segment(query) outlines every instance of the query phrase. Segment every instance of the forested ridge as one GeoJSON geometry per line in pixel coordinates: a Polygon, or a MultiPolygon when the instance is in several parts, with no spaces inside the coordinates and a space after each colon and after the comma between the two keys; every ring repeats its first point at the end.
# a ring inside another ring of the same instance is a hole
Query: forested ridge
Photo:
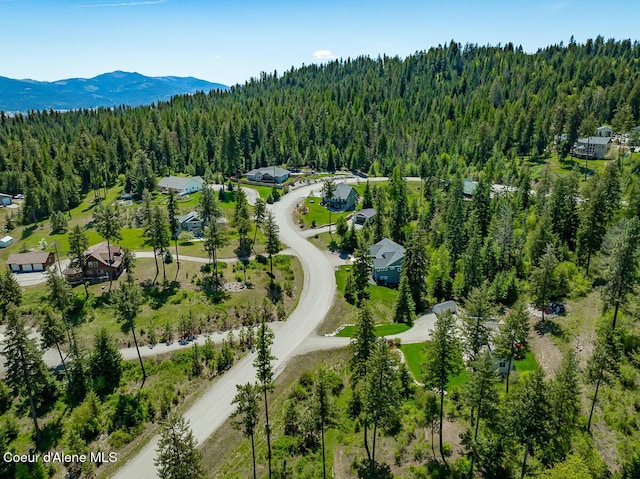
{"type": "Polygon", "coordinates": [[[52,212],[77,205],[82,194],[98,186],[113,185],[121,173],[130,178],[136,174],[135,151],[147,151],[154,173],[180,172],[203,175],[218,172],[230,175],[273,163],[290,166],[341,167],[387,175],[397,163],[405,163],[404,174],[418,174],[421,159],[444,153],[477,171],[485,167],[490,179],[505,179],[504,159],[524,155],[541,155],[551,146],[554,134],[568,133],[567,145],[577,137],[580,126],[612,122],[618,107],[630,111],[635,124],[640,113],[640,43],[597,38],[583,44],[553,45],[529,55],[511,44],[494,47],[451,43],[406,57],[355,58],[293,69],[280,75],[275,71],[224,92],[180,96],[150,107],[85,110],[63,113],[44,111],[9,117],[0,115],[0,192],[28,194],[24,216],[45,218],[52,212]]]}

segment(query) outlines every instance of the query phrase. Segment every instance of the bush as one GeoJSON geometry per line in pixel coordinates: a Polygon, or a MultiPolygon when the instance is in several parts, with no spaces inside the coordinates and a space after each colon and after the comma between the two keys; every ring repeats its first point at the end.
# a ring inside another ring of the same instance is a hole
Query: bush
{"type": "Polygon", "coordinates": [[[265,256],[261,254],[257,254],[255,259],[259,264],[266,265],[268,261],[268,258],[265,256]]]}
{"type": "Polygon", "coordinates": [[[130,442],[133,438],[134,435],[130,434],[126,430],[122,429],[118,429],[112,433],[109,437],[108,442],[112,449],[120,449],[130,442]]]}
{"type": "Polygon", "coordinates": [[[173,257],[170,251],[167,250],[164,255],[164,257],[163,259],[165,264],[169,264],[173,262],[173,257]]]}

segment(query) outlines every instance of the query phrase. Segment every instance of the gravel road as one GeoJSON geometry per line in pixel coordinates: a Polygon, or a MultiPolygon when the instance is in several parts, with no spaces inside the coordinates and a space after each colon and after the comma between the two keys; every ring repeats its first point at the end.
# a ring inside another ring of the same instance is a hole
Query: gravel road
{"type": "MultiPolygon", "coordinates": [[[[300,259],[304,273],[304,285],[298,306],[282,327],[276,328],[272,354],[278,358],[273,364],[275,375],[279,374],[305,338],[313,334],[327,313],[333,301],[336,287],[334,273],[324,254],[299,235],[291,213],[296,204],[310,192],[315,185],[295,190],[286,195],[275,205],[270,206],[280,227],[280,236],[300,259]]],[[[233,411],[232,400],[236,392],[235,385],[255,381],[255,372],[252,364],[255,354],[249,354],[238,362],[215,383],[184,415],[189,421],[195,438],[201,443],[223,424],[233,411]]],[[[153,461],[156,455],[157,436],[133,458],[123,465],[114,477],[125,479],[134,478],[139,479],[158,478],[153,461]]]]}

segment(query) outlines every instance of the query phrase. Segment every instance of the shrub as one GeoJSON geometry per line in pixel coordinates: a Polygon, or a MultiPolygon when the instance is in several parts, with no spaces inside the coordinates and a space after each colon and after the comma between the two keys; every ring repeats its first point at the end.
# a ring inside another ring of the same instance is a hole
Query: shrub
{"type": "Polygon", "coordinates": [[[127,444],[133,439],[133,435],[129,433],[123,429],[118,429],[112,433],[109,437],[108,442],[112,449],[119,449],[123,447],[127,444]]]}

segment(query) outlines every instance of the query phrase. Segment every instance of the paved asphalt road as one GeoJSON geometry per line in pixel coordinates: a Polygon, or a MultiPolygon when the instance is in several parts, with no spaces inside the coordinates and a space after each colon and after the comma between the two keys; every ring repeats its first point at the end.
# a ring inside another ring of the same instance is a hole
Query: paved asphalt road
{"type": "MultiPolygon", "coordinates": [[[[270,208],[274,212],[277,222],[280,226],[280,236],[300,259],[304,273],[304,286],[297,308],[290,316],[284,325],[276,330],[272,353],[278,359],[273,362],[274,371],[277,376],[306,337],[313,334],[327,313],[333,301],[336,287],[334,273],[324,254],[303,238],[299,236],[291,212],[299,200],[308,195],[309,189],[318,188],[318,184],[292,191],[270,208]]],[[[236,392],[235,385],[255,381],[255,372],[252,364],[255,354],[249,354],[237,363],[218,380],[184,415],[190,423],[194,436],[200,444],[204,441],[223,424],[234,410],[231,402],[236,392]]],[[[125,479],[158,478],[154,464],[157,442],[157,437],[151,440],[136,456],[122,466],[114,477],[125,479]]]]}

